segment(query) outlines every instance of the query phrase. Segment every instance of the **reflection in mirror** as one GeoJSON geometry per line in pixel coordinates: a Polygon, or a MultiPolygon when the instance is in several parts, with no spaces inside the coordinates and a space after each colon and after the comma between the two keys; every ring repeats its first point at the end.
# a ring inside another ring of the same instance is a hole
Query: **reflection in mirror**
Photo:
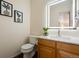
{"type": "Polygon", "coordinates": [[[58,18],[59,26],[62,27],[69,27],[70,26],[69,23],[70,25],[69,21],[70,17],[70,12],[69,11],[65,12],[67,11],[63,12],[59,12],[59,18],[58,16],[59,20],[58,18]]]}
{"type": "Polygon", "coordinates": [[[46,8],[47,12],[46,10],[47,14],[46,12],[47,16],[47,24],[48,28],[70,28],[74,27],[75,11],[75,0],[53,0],[53,1],[47,4],[47,10],[46,8]]]}
{"type": "Polygon", "coordinates": [[[75,22],[76,24],[75,23],[76,27],[79,27],[79,0],[76,0],[76,18],[75,22]]]}

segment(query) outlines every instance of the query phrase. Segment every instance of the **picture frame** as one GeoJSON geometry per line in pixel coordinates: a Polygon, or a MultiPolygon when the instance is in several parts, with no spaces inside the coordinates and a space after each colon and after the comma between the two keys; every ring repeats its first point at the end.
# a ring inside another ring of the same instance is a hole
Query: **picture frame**
{"type": "Polygon", "coordinates": [[[14,10],[14,22],[19,23],[23,23],[23,13],[17,10],[14,10]]]}
{"type": "Polygon", "coordinates": [[[13,5],[12,4],[2,0],[0,0],[0,15],[11,17],[13,16],[13,5]]]}

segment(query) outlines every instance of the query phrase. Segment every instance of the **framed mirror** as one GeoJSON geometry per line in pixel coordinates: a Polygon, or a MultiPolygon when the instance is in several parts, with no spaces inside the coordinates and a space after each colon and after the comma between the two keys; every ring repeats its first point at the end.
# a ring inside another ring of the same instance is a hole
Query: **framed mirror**
{"type": "Polygon", "coordinates": [[[74,28],[75,26],[75,2],[77,1],[73,0],[52,0],[51,2],[47,3],[46,8],[46,26],[49,28],[55,28],[53,29],[57,28],[55,29],[64,28],[68,28],[66,29],[70,28],[74,28]]]}

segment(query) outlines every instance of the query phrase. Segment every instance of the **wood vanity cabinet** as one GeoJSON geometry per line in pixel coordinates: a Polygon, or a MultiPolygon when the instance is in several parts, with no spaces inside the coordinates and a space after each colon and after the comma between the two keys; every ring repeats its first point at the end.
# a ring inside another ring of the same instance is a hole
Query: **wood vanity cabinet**
{"type": "Polygon", "coordinates": [[[55,58],[55,41],[53,41],[45,39],[39,39],[38,42],[38,57],[41,58],[55,58]]]}
{"type": "Polygon", "coordinates": [[[79,58],[79,45],[69,44],[70,43],[57,42],[57,57],[60,58],[79,58]]]}
{"type": "Polygon", "coordinates": [[[61,42],[51,40],[43,39],[39,38],[38,41],[38,49],[37,50],[39,59],[40,58],[79,58],[79,45],[75,45],[73,44],[61,42]]]}

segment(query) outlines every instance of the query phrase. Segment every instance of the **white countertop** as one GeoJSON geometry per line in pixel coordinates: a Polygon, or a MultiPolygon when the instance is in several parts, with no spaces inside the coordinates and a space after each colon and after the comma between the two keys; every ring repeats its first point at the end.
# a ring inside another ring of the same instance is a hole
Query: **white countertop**
{"type": "Polygon", "coordinates": [[[71,37],[63,36],[57,37],[59,36],[37,36],[31,35],[28,37],[39,38],[43,38],[44,39],[57,41],[69,43],[79,45],[79,38],[71,37]]]}

